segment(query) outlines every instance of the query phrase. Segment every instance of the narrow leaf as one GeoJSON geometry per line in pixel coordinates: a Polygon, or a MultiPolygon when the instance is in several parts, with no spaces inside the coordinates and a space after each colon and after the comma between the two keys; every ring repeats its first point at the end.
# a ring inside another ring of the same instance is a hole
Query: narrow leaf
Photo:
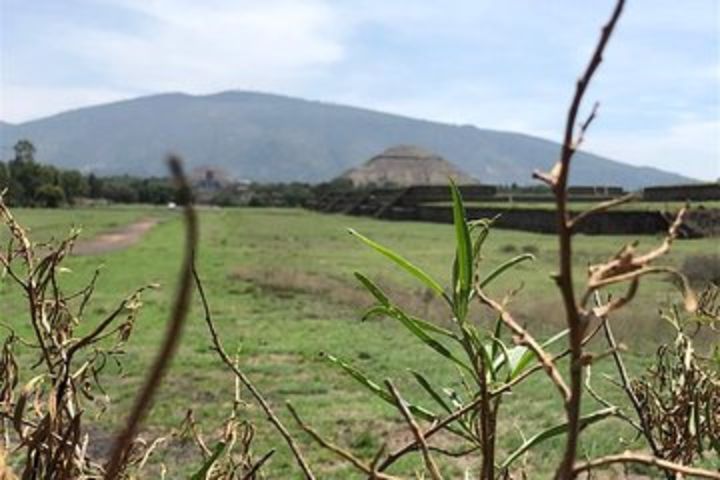
{"type": "Polygon", "coordinates": [[[406,315],[402,310],[394,307],[388,310],[388,313],[395,318],[424,343],[432,349],[446,358],[452,361],[472,374],[473,370],[467,365],[460,360],[446,347],[441,343],[429,335],[422,326],[418,324],[415,320],[406,315]]]}
{"type": "Polygon", "coordinates": [[[388,298],[376,284],[362,274],[358,272],[354,272],[355,277],[359,280],[362,284],[376,299],[380,304],[386,307],[390,306],[390,302],[388,298]]]}
{"type": "MultiPolygon", "coordinates": [[[[529,438],[519,447],[508,456],[502,463],[499,468],[506,469],[514,461],[524,453],[538,444],[546,440],[562,434],[566,433],[569,425],[565,422],[543,431],[529,438]]],[[[617,410],[615,406],[609,408],[600,410],[580,418],[580,427],[581,429],[591,424],[615,414],[617,410]]]]}
{"type": "MultiPolygon", "coordinates": [[[[511,377],[513,379],[527,368],[535,356],[535,354],[530,350],[523,346],[517,346],[510,350],[511,368],[511,377]]],[[[565,329],[544,342],[541,346],[545,348],[551,345],[567,335],[569,330],[565,329]]]]}
{"type": "Polygon", "coordinates": [[[482,288],[489,284],[496,278],[502,274],[507,270],[520,263],[524,261],[531,260],[535,260],[535,256],[529,253],[525,253],[510,259],[506,261],[502,264],[497,267],[491,272],[480,282],[479,287],[482,288]]]}
{"type": "Polygon", "coordinates": [[[445,410],[449,413],[453,412],[452,408],[446,403],[442,397],[434,388],[430,383],[423,375],[416,371],[410,370],[411,374],[413,375],[416,380],[429,395],[445,410]]]}
{"type": "Polygon", "coordinates": [[[365,321],[373,317],[385,315],[388,315],[388,308],[380,305],[375,306],[371,307],[363,312],[361,316],[361,321],[365,321]]]}
{"type": "Polygon", "coordinates": [[[215,447],[210,456],[196,473],[192,475],[191,480],[205,480],[209,471],[215,463],[226,448],[226,442],[219,442],[215,447]]]}
{"type": "Polygon", "coordinates": [[[395,252],[383,246],[364,236],[353,229],[348,229],[349,233],[359,239],[364,243],[391,260],[401,267],[409,273],[414,276],[435,292],[440,295],[445,297],[443,289],[439,283],[433,279],[425,272],[395,252]]]}
{"type": "Polygon", "coordinates": [[[473,249],[461,195],[456,185],[452,181],[450,185],[453,203],[453,216],[456,238],[457,280],[456,290],[457,294],[456,300],[462,317],[466,314],[467,306],[468,296],[472,286],[473,264],[473,249]]]}
{"type": "Polygon", "coordinates": [[[410,317],[413,322],[419,327],[423,329],[427,332],[439,334],[453,339],[457,341],[461,341],[456,335],[456,334],[449,330],[432,323],[416,317],[410,317]]]}
{"type": "MultiPolygon", "coordinates": [[[[359,370],[347,363],[330,354],[322,355],[331,363],[340,367],[353,378],[381,399],[393,406],[397,405],[393,396],[359,370]]],[[[408,407],[412,413],[425,420],[432,421],[438,418],[434,413],[420,406],[409,404],[408,407]]]]}

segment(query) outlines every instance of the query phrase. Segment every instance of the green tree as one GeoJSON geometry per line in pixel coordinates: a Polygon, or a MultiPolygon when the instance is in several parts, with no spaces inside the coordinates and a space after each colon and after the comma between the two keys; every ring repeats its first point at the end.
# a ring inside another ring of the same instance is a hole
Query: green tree
{"type": "Polygon", "coordinates": [[[103,184],[103,180],[97,177],[94,173],[90,173],[87,180],[88,186],[88,193],[91,198],[96,199],[102,197],[103,184]]]}
{"type": "Polygon", "coordinates": [[[34,155],[36,151],[35,147],[31,141],[26,139],[21,139],[16,143],[14,147],[15,155],[15,160],[21,162],[25,162],[30,163],[34,162],[34,155]]]}
{"type": "Polygon", "coordinates": [[[48,208],[56,208],[62,205],[65,201],[65,195],[63,190],[59,185],[53,184],[45,184],[39,187],[35,195],[35,205],[48,208]]]}
{"type": "Polygon", "coordinates": [[[87,180],[79,171],[73,170],[64,170],[59,173],[60,185],[66,198],[70,203],[74,203],[74,200],[79,197],[83,197],[88,195],[90,188],[87,180]]]}

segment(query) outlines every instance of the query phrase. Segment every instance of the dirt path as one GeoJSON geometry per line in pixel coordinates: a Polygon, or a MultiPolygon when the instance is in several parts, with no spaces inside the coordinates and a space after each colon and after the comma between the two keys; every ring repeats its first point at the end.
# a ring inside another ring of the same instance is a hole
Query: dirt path
{"type": "Polygon", "coordinates": [[[160,221],[155,218],[144,218],[133,223],[104,233],[101,233],[92,238],[78,241],[73,249],[73,254],[78,256],[95,255],[119,250],[130,247],[139,241],[143,235],[155,226],[160,221]]]}

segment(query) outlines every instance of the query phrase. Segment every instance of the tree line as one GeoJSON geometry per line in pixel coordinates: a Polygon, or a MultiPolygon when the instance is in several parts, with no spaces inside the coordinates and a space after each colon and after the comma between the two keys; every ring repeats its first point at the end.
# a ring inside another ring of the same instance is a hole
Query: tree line
{"type": "MultiPolygon", "coordinates": [[[[121,203],[167,204],[175,200],[175,191],[170,179],[162,177],[144,178],[126,175],[100,177],[92,173],[84,174],[77,170],[59,168],[36,161],[36,147],[27,138],[17,142],[14,147],[14,157],[7,161],[0,161],[0,191],[7,189],[5,200],[10,206],[55,208],[67,205],[74,205],[85,200],[121,203]]],[[[201,202],[223,206],[265,206],[284,207],[305,206],[329,191],[353,189],[352,185],[343,180],[313,185],[299,182],[266,184],[252,183],[240,189],[225,188],[204,196],[201,202]]]]}
{"type": "Polygon", "coordinates": [[[74,205],[81,199],[104,199],[112,202],[129,203],[150,203],[161,204],[174,200],[174,190],[167,178],[140,178],[127,176],[99,177],[93,174],[86,175],[77,170],[59,168],[37,162],[35,158],[36,149],[31,141],[24,139],[17,142],[14,147],[14,157],[6,162],[0,160],[0,190],[7,189],[6,201],[10,206],[55,208],[64,205],[74,205]]]}

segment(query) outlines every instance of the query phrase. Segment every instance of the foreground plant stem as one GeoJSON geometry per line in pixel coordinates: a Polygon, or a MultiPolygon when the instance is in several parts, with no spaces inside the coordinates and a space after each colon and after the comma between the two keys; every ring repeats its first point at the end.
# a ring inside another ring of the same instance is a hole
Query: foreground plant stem
{"type": "Polygon", "coordinates": [[[190,202],[190,189],[183,174],[180,159],[171,156],[168,163],[174,179],[178,185],[178,190],[185,204],[184,210],[185,222],[185,251],[177,291],[174,299],[166,333],[159,352],[136,399],[123,431],[119,435],[113,447],[106,469],[105,479],[116,479],[121,473],[139,425],[149,409],[154,394],[159,386],[180,341],[183,327],[187,316],[192,290],[192,267],[198,239],[198,228],[196,214],[190,202]]]}
{"type": "Polygon", "coordinates": [[[177,290],[170,314],[170,318],[162,345],[131,411],[123,430],[115,441],[105,473],[105,479],[116,479],[122,471],[140,423],[149,409],[152,398],[160,384],[180,341],[192,293],[192,266],[198,239],[197,217],[190,201],[190,189],[183,174],[180,159],[171,156],[168,163],[174,179],[178,186],[179,193],[185,204],[184,212],[185,218],[185,251],[177,290]]]}
{"type": "Polygon", "coordinates": [[[604,27],[591,59],[577,85],[567,116],[564,136],[560,159],[549,173],[535,172],[534,176],[548,184],[552,189],[556,199],[560,265],[560,270],[556,278],[562,296],[568,329],[571,354],[570,363],[570,394],[565,404],[569,428],[563,457],[555,476],[557,480],[575,478],[573,467],[576,458],[580,432],[580,411],[583,382],[582,375],[583,339],[588,323],[587,313],[578,307],[573,285],[572,268],[572,247],[573,223],[567,207],[568,196],[567,191],[571,159],[581,143],[585,132],[595,117],[597,108],[596,104],[587,120],[580,125],[579,136],[575,134],[579,109],[588,86],[602,59],[603,52],[613,32],[624,6],[624,0],[618,0],[609,21],[604,27]]]}

